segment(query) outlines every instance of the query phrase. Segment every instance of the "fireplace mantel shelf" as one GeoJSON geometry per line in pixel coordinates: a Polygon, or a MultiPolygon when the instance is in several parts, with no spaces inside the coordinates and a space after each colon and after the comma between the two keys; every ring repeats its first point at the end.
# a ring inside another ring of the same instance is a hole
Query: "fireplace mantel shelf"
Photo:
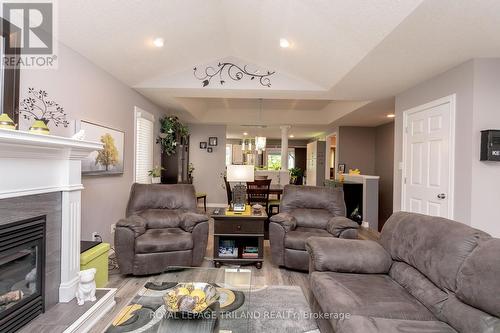
{"type": "Polygon", "coordinates": [[[9,158],[35,158],[46,159],[50,158],[65,159],[80,160],[86,157],[93,151],[101,149],[103,145],[101,143],[79,140],[57,136],[36,134],[27,132],[11,130],[0,129],[0,157],[9,158]]]}

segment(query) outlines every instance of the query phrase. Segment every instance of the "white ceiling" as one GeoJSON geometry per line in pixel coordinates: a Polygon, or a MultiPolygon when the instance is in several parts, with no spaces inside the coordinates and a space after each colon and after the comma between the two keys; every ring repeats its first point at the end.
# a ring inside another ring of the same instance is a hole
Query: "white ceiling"
{"type": "Polygon", "coordinates": [[[380,124],[394,95],[414,85],[473,57],[500,57],[500,0],[316,0],[176,0],[165,1],[109,0],[73,0],[59,2],[59,35],[62,42],[83,55],[154,102],[181,116],[186,121],[228,124],[231,130],[243,124],[267,123],[271,129],[281,124],[290,124],[306,136],[324,129],[339,119],[353,125],[373,126],[380,124]],[[236,83],[230,80],[223,86],[214,81],[206,88],[193,76],[193,67],[216,66],[219,61],[231,61],[263,72],[276,71],[270,88],[259,85],[257,81],[244,78],[236,83]],[[159,50],[151,42],[156,36],[165,39],[165,46],[159,50]],[[293,44],[287,49],[279,48],[279,39],[285,37],[293,44]],[[264,112],[259,116],[260,98],[264,99],[264,112]]]}

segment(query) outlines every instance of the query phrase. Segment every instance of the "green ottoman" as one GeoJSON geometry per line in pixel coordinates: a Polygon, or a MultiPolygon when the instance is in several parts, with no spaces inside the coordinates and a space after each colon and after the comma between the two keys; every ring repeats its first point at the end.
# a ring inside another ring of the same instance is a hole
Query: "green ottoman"
{"type": "Polygon", "coordinates": [[[96,287],[101,288],[106,286],[108,282],[108,253],[110,249],[110,244],[106,243],[101,243],[81,253],[80,260],[80,270],[84,270],[92,268],[96,268],[97,271],[95,277],[96,287]]]}

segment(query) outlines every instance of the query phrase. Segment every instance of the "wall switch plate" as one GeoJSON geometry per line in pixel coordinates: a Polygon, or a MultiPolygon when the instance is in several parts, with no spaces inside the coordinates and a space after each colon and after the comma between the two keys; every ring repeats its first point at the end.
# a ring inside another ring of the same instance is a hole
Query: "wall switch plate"
{"type": "Polygon", "coordinates": [[[362,222],[361,226],[364,228],[369,228],[369,223],[367,222],[362,222]]]}

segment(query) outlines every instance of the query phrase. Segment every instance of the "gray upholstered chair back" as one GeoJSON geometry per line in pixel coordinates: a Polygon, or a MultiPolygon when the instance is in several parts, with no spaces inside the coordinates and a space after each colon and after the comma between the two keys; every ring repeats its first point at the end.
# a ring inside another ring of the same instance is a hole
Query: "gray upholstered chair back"
{"type": "Polygon", "coordinates": [[[293,214],[297,221],[297,226],[319,228],[324,229],[330,218],[336,216],[346,216],[346,210],[342,188],[321,187],[297,185],[285,185],[280,207],[280,212],[287,212],[293,214]]]}
{"type": "Polygon", "coordinates": [[[500,290],[500,239],[492,238],[489,234],[461,223],[441,218],[411,213],[399,212],[393,214],[385,224],[381,234],[380,243],[393,258],[394,262],[389,273],[391,277],[403,286],[410,288],[410,292],[416,297],[440,319],[447,322],[459,332],[486,332],[485,328],[493,325],[500,330],[500,298],[498,294],[500,290]]]}
{"type": "Polygon", "coordinates": [[[196,212],[196,198],[194,186],[190,184],[141,184],[135,183],[132,186],[126,212],[127,217],[131,215],[136,214],[145,210],[151,209],[182,210],[196,212]]]}

